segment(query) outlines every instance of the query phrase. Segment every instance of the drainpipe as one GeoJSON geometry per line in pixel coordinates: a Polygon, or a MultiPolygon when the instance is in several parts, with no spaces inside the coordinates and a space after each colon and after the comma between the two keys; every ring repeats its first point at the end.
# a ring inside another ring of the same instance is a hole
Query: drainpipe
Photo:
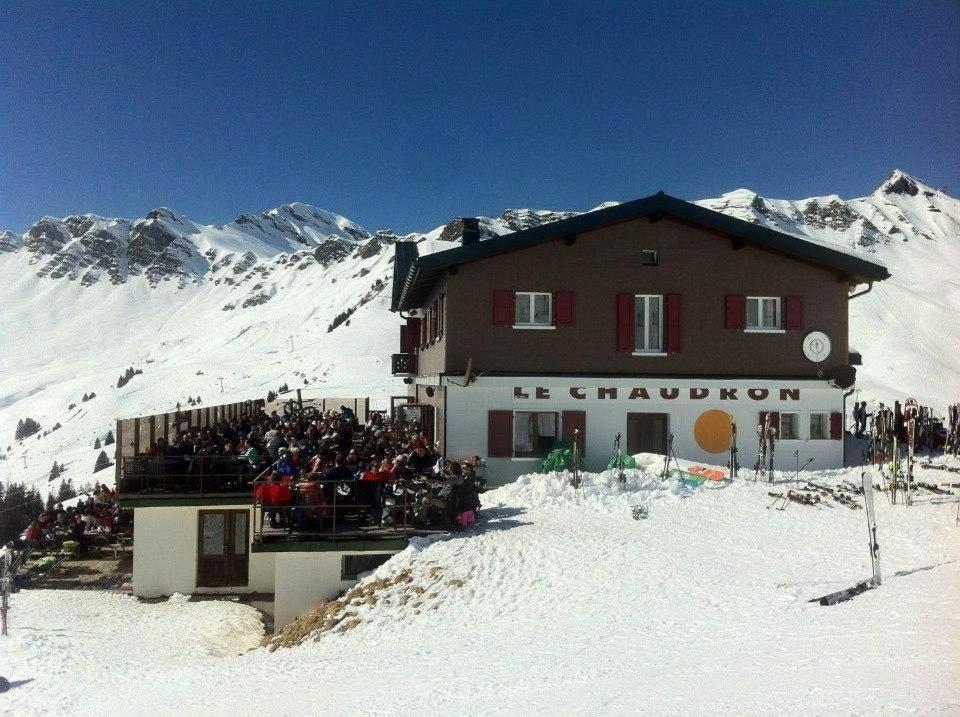
{"type": "Polygon", "coordinates": [[[868,294],[872,290],[873,286],[873,282],[871,281],[867,283],[867,289],[857,292],[848,295],[848,301],[862,296],[868,294]]]}
{"type": "Polygon", "coordinates": [[[841,433],[843,460],[843,466],[847,467],[846,445],[845,436],[846,406],[848,397],[854,393],[855,389],[852,387],[843,394],[843,429],[841,433]]]}

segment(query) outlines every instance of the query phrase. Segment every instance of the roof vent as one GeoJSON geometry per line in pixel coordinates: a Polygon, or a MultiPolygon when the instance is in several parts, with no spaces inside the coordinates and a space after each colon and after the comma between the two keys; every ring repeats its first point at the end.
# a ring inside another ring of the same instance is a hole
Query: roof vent
{"type": "Polygon", "coordinates": [[[461,242],[463,246],[473,245],[480,241],[479,219],[475,218],[461,218],[462,228],[462,238],[461,242]]]}

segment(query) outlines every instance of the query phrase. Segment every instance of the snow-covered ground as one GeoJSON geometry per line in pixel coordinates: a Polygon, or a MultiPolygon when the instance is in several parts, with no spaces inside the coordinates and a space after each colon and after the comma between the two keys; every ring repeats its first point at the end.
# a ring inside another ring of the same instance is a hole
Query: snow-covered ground
{"type": "MultiPolygon", "coordinates": [[[[350,629],[329,631],[296,647],[238,653],[260,640],[260,626],[253,609],[226,602],[140,604],[130,598],[101,593],[20,592],[13,597],[12,637],[0,641],[0,672],[16,686],[0,696],[3,714],[403,714],[830,714],[957,713],[960,709],[957,654],[960,643],[960,549],[956,499],[920,491],[913,507],[891,506],[883,494],[876,495],[883,585],[839,606],[822,607],[807,600],[850,585],[870,575],[864,511],[830,504],[769,509],[769,492],[791,487],[744,482],[685,490],[656,478],[660,459],[648,458],[621,489],[611,474],[589,475],[578,492],[554,475],[528,476],[485,495],[480,524],[463,533],[417,542],[378,569],[368,581],[409,571],[411,577],[379,592],[375,601],[348,608],[350,629]],[[633,520],[632,506],[647,505],[649,518],[633,520]]],[[[858,481],[859,469],[813,475],[818,482],[858,481]]],[[[956,473],[919,471],[921,481],[959,481],[956,473]]]]}

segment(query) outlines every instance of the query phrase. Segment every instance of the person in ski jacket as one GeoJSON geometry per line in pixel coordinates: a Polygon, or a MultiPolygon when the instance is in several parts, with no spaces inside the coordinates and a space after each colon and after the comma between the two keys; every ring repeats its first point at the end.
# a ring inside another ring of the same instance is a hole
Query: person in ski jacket
{"type": "Polygon", "coordinates": [[[436,457],[432,455],[425,445],[418,444],[412,453],[409,455],[407,463],[414,472],[420,474],[426,474],[432,471],[436,463],[436,457]]]}

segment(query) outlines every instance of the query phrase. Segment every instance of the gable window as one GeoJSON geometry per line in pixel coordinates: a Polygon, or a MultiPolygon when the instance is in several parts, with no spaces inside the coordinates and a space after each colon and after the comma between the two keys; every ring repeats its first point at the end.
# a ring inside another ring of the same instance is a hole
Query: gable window
{"type": "Polygon", "coordinates": [[[635,341],[634,352],[639,353],[663,353],[663,295],[636,295],[634,304],[635,322],[635,329],[634,333],[635,341]]]}
{"type": "Polygon", "coordinates": [[[782,322],[781,301],[780,297],[759,297],[747,296],[746,301],[746,331],[782,331],[782,322]]]}
{"type": "Polygon", "coordinates": [[[558,414],[554,412],[536,412],[516,411],[513,417],[513,456],[519,458],[545,458],[553,446],[558,436],[558,414]]]}
{"type": "Polygon", "coordinates": [[[645,249],[641,251],[641,262],[642,266],[658,266],[658,250],[645,249]]]}
{"type": "Polygon", "coordinates": [[[780,414],[780,433],[779,438],[786,440],[799,440],[799,413],[786,413],[784,412],[780,414]]]}
{"type": "Polygon", "coordinates": [[[515,297],[514,326],[519,328],[552,327],[552,293],[536,292],[516,292],[515,297]]]}
{"type": "Polygon", "coordinates": [[[830,437],[830,414],[825,412],[812,412],[809,418],[809,427],[810,429],[809,436],[811,440],[828,440],[830,437]]]}

